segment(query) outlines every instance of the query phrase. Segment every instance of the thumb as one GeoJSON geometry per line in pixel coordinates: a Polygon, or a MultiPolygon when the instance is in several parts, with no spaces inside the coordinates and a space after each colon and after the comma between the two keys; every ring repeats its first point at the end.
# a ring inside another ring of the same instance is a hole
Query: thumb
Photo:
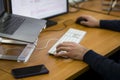
{"type": "Polygon", "coordinates": [[[85,25],[87,25],[87,21],[81,21],[80,24],[85,25]]]}

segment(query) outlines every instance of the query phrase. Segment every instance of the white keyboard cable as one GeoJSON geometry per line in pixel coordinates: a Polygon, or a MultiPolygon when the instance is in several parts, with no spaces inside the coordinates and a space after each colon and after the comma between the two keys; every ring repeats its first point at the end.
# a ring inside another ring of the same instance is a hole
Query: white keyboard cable
{"type": "Polygon", "coordinates": [[[36,48],[38,47],[34,48],[38,50],[45,49],[46,49],[51,41],[58,40],[60,39],[49,39],[46,43],[44,47],[40,48],[36,48]]]}

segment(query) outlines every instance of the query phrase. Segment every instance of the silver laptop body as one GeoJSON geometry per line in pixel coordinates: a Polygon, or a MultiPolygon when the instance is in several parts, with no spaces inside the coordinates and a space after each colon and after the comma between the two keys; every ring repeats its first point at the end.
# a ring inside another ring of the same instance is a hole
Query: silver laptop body
{"type": "MultiPolygon", "coordinates": [[[[36,19],[22,16],[11,14],[10,14],[6,13],[12,17],[13,16],[14,16],[22,18],[24,18],[24,21],[20,24],[19,28],[17,28],[15,32],[12,34],[8,34],[0,32],[0,37],[3,37],[12,39],[22,41],[28,42],[32,43],[35,42],[39,35],[41,31],[46,25],[46,21],[44,20],[36,19]]],[[[1,15],[3,15],[3,12],[6,12],[2,9],[4,5],[4,1],[3,3],[4,0],[0,0],[0,15],[0,19],[4,19],[3,18],[1,15]]],[[[2,20],[1,20],[0,24],[2,24],[2,20]]]]}

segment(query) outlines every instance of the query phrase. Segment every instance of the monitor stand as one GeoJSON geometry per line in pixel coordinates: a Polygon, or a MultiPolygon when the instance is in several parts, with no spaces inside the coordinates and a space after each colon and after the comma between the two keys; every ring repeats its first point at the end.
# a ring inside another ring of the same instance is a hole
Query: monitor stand
{"type": "Polygon", "coordinates": [[[50,27],[57,24],[57,22],[52,20],[48,20],[47,18],[46,28],[50,27]]]}

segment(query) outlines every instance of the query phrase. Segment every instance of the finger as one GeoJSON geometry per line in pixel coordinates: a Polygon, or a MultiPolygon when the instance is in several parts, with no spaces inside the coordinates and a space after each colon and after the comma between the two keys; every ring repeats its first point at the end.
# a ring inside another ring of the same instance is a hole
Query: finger
{"type": "Polygon", "coordinates": [[[61,47],[67,47],[71,45],[73,43],[71,42],[65,42],[58,44],[56,48],[61,47]]]}
{"type": "Polygon", "coordinates": [[[56,49],[56,52],[65,51],[69,52],[68,51],[71,49],[68,47],[60,47],[56,49]]]}
{"type": "Polygon", "coordinates": [[[59,52],[53,55],[60,57],[59,56],[67,58],[68,57],[67,54],[69,53],[62,51],[60,52],[59,52]]]}
{"type": "Polygon", "coordinates": [[[88,22],[86,21],[81,21],[80,24],[85,25],[87,26],[88,22]]]}

